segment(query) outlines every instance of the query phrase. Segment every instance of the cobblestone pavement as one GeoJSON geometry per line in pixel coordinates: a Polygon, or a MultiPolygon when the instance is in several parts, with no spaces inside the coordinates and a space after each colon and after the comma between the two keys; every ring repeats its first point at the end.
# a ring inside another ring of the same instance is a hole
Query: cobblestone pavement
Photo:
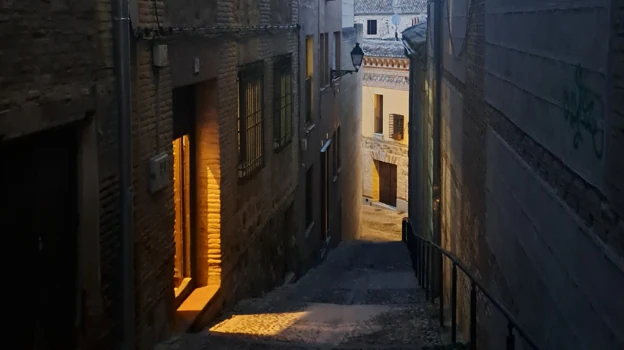
{"type": "MultiPolygon", "coordinates": [[[[399,229],[392,234],[380,235],[377,229],[370,229],[371,218],[364,219],[365,230],[361,241],[344,242],[329,254],[325,262],[307,273],[296,283],[280,287],[260,298],[243,300],[228,313],[202,332],[174,338],[162,347],[169,350],[222,349],[421,349],[424,345],[440,345],[440,338],[435,320],[433,306],[425,301],[423,293],[417,286],[407,251],[400,239],[400,217],[395,213],[387,213],[382,208],[382,220],[398,219],[399,229]]],[[[373,215],[379,213],[373,209],[365,209],[364,215],[373,215]]]]}

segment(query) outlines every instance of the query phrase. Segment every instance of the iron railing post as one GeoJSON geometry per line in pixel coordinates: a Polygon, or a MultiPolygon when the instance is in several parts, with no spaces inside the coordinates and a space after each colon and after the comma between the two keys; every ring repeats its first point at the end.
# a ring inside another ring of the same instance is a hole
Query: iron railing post
{"type": "Polygon", "coordinates": [[[425,263],[425,267],[424,276],[425,282],[424,286],[425,290],[425,300],[429,300],[429,271],[430,267],[429,262],[429,245],[426,241],[425,244],[425,249],[424,253],[425,263]]]}
{"type": "Polygon", "coordinates": [[[407,218],[403,218],[402,223],[402,241],[405,243],[407,243],[407,218]]]}
{"type": "Polygon", "coordinates": [[[513,332],[513,324],[510,322],[508,322],[508,333],[506,341],[506,350],[514,350],[515,348],[515,338],[513,332]]]}
{"type": "Polygon", "coordinates": [[[476,350],[477,348],[476,344],[477,336],[477,302],[476,289],[476,285],[473,280],[471,284],[470,301],[470,346],[471,350],[476,350]]]}
{"type": "Polygon", "coordinates": [[[419,239],[419,264],[420,266],[419,271],[419,275],[420,287],[424,286],[424,245],[423,241],[419,239]]]}
{"type": "Polygon", "coordinates": [[[443,274],[444,270],[444,258],[442,252],[439,252],[439,262],[440,260],[439,268],[439,272],[438,276],[439,280],[439,302],[440,322],[440,327],[444,327],[444,278],[443,274]]]}
{"type": "Polygon", "coordinates": [[[457,340],[457,310],[456,312],[457,306],[457,265],[453,261],[452,270],[451,293],[451,339],[453,344],[455,344],[457,340]]]}
{"type": "Polygon", "coordinates": [[[413,267],[420,286],[425,289],[425,298],[435,302],[435,296],[434,284],[439,288],[440,306],[440,326],[444,328],[444,261],[447,257],[451,262],[452,272],[450,289],[451,339],[453,344],[457,343],[457,270],[460,269],[471,283],[470,297],[470,350],[476,350],[477,346],[477,287],[486,299],[504,315],[508,323],[508,334],[506,338],[506,350],[515,350],[515,333],[519,334],[532,349],[540,350],[535,341],[519,324],[513,315],[480,284],[475,276],[454,255],[437,244],[415,233],[410,219],[405,217],[402,228],[403,239],[406,241],[413,267]],[[434,268],[434,261],[440,253],[439,269],[434,268]],[[439,275],[440,281],[434,280],[439,275]]]}

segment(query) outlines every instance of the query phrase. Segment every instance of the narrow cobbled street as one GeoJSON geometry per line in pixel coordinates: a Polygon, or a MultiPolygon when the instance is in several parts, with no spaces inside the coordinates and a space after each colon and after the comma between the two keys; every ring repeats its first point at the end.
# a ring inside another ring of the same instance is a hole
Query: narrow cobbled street
{"type": "Polygon", "coordinates": [[[433,314],[433,307],[426,302],[414,276],[406,247],[400,240],[400,216],[395,212],[367,206],[363,210],[363,236],[359,241],[343,243],[330,254],[324,263],[307,273],[296,283],[280,287],[260,298],[244,300],[203,332],[177,337],[163,345],[167,349],[421,349],[426,346],[441,344],[433,314]]]}

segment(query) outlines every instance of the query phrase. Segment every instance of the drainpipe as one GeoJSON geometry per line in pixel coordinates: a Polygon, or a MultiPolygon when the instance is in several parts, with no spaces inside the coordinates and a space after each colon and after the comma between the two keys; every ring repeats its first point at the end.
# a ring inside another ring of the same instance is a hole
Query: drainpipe
{"type": "MultiPolygon", "coordinates": [[[[442,4],[444,0],[436,0],[434,7],[434,33],[435,81],[434,106],[433,139],[434,148],[433,161],[433,212],[433,228],[434,230],[432,240],[441,245],[441,210],[442,206],[441,189],[441,112],[441,97],[442,75],[442,47],[441,36],[442,4]]],[[[434,286],[440,286],[442,262],[443,257],[440,254],[438,263],[433,267],[437,271],[433,271],[434,281],[434,286]]],[[[443,291],[435,290],[440,288],[435,288],[433,294],[437,295],[443,291]]]]}
{"type": "Polygon", "coordinates": [[[114,60],[116,71],[116,77],[118,97],[118,113],[119,151],[118,158],[119,162],[120,214],[121,261],[122,311],[120,340],[122,350],[134,350],[134,238],[132,228],[132,219],[133,211],[132,207],[131,140],[130,85],[130,33],[129,0],[114,0],[112,4],[114,44],[115,44],[114,60]]]}

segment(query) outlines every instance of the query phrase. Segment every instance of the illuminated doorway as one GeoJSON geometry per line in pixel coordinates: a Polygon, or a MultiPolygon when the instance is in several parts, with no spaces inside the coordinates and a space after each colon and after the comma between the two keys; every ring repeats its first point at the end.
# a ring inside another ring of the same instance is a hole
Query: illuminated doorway
{"type": "Polygon", "coordinates": [[[175,215],[174,222],[174,237],[175,245],[174,268],[174,283],[176,302],[176,306],[180,305],[185,298],[189,295],[195,286],[193,279],[194,275],[193,266],[194,260],[193,256],[194,246],[192,197],[193,193],[192,160],[192,139],[191,135],[195,111],[195,90],[194,85],[173,89],[174,136],[173,147],[173,174],[174,208],[175,215]]]}

